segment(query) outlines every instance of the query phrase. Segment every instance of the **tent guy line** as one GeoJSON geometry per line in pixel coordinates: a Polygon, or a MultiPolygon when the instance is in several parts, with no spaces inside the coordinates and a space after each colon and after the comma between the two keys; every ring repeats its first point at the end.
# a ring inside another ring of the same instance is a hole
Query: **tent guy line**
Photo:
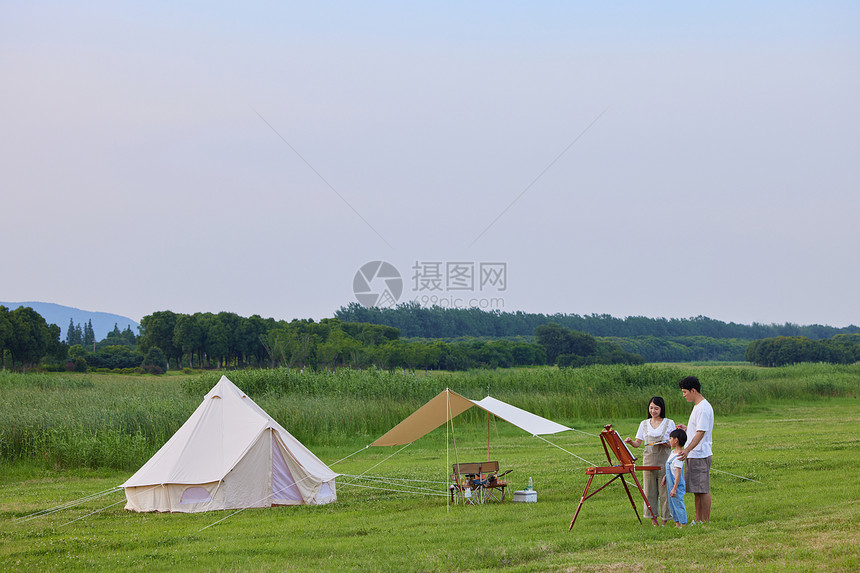
{"type": "MultiPolygon", "coordinates": [[[[358,477],[362,476],[369,471],[380,465],[396,455],[411,445],[412,443],[410,442],[395,452],[390,455],[369,468],[363,472],[358,477]]],[[[351,485],[348,481],[341,485],[351,485]]]]}
{"type": "Polygon", "coordinates": [[[551,442],[542,436],[536,434],[532,436],[538,438],[570,455],[575,457],[591,466],[597,465],[592,462],[581,457],[551,442]]]}
{"type": "Polygon", "coordinates": [[[427,491],[409,490],[388,488],[359,484],[351,482],[342,485],[348,486],[383,491],[387,491],[397,493],[409,493],[417,495],[424,495],[440,497],[448,497],[448,493],[425,490],[427,491]]]}
{"type": "Polygon", "coordinates": [[[366,449],[367,449],[371,446],[369,445],[366,446],[330,464],[329,463],[329,467],[335,465],[344,461],[366,449]]]}
{"type": "Polygon", "coordinates": [[[57,528],[65,527],[65,526],[91,516],[95,514],[115,506],[125,502],[126,500],[122,499],[117,502],[96,510],[77,518],[57,526],[57,528]]]}
{"type": "Polygon", "coordinates": [[[343,476],[347,477],[374,480],[388,480],[394,482],[411,482],[447,485],[447,481],[430,480],[424,479],[404,478],[385,476],[368,476],[364,474],[359,475],[341,474],[343,476]]]}
{"type": "MultiPolygon", "coordinates": [[[[200,529],[197,533],[199,533],[215,525],[248,509],[259,507],[259,504],[270,498],[274,500],[276,498],[276,494],[279,494],[298,484],[300,482],[294,482],[289,484],[246,506],[241,508],[226,516],[200,529]]],[[[299,481],[303,481],[314,477],[309,475],[299,481]]]]}
{"type": "MultiPolygon", "coordinates": [[[[420,495],[446,496],[447,495],[444,491],[402,483],[403,479],[398,481],[398,478],[373,477],[361,476],[347,476],[359,479],[363,479],[393,486],[397,486],[401,489],[391,489],[351,482],[340,484],[343,486],[350,486],[396,492],[399,493],[410,493],[420,495]]],[[[446,484],[442,482],[427,482],[442,485],[446,484]]],[[[404,480],[407,481],[425,481],[423,480],[404,480]]]]}
{"type": "Polygon", "coordinates": [[[21,523],[45,516],[89,502],[106,496],[114,492],[122,489],[121,486],[116,486],[106,490],[71,501],[18,518],[13,519],[13,523],[21,523]]]}
{"type": "Polygon", "coordinates": [[[712,471],[716,471],[717,472],[726,474],[730,476],[745,480],[750,481],[761,484],[763,484],[763,482],[754,479],[736,475],[731,473],[716,469],[712,469],[712,471]]]}

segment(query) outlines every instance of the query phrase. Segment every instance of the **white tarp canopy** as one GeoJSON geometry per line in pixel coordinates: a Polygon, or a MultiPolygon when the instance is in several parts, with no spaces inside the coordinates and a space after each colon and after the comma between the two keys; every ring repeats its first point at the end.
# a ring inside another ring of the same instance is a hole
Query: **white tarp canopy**
{"type": "Polygon", "coordinates": [[[124,484],[127,500],[126,509],[140,511],[194,512],[279,505],[322,504],[336,501],[335,479],[339,474],[335,473],[223,375],[197,409],[165,445],[124,484]]]}
{"type": "Polygon", "coordinates": [[[381,446],[402,445],[410,443],[425,435],[470,408],[476,406],[524,430],[532,435],[541,435],[552,434],[572,429],[488,396],[480,401],[472,401],[450,390],[446,389],[429,401],[423,406],[370,445],[381,446]]]}
{"type": "Polygon", "coordinates": [[[489,396],[473,403],[478,407],[524,430],[532,435],[547,435],[572,430],[572,428],[567,427],[501,401],[489,396]]]}

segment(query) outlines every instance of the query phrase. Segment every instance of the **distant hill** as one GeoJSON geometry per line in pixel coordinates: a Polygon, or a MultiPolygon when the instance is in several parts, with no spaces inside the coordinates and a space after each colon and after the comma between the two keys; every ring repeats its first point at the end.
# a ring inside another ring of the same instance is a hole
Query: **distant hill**
{"type": "Polygon", "coordinates": [[[139,335],[139,323],[127,317],[109,313],[88,311],[52,303],[36,302],[0,302],[0,305],[5,306],[11,310],[23,306],[32,308],[44,318],[48,324],[55,324],[61,328],[60,340],[64,342],[70,319],[76,324],[84,325],[91,320],[96,340],[102,340],[117,325],[121,332],[130,326],[135,335],[139,335]]]}

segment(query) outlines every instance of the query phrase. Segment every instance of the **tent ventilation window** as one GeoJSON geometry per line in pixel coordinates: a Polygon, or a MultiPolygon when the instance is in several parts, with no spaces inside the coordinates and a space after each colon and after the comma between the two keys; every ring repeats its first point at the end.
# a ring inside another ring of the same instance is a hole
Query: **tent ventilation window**
{"type": "Polygon", "coordinates": [[[209,491],[202,487],[188,487],[183,493],[180,500],[180,504],[186,504],[208,502],[212,501],[209,491]]]}

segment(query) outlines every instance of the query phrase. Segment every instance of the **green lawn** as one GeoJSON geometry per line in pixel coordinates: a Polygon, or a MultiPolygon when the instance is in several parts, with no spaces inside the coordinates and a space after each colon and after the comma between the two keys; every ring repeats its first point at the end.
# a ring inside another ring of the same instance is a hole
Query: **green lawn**
{"type": "MultiPolygon", "coordinates": [[[[860,405],[856,398],[829,398],[816,400],[767,402],[744,414],[716,415],[712,521],[708,526],[682,529],[639,524],[622,488],[611,486],[586,502],[572,532],[567,529],[587,479],[583,470],[588,464],[566,452],[572,452],[595,464],[606,465],[598,437],[602,423],[611,422],[623,436],[634,432],[640,419],[612,419],[577,427],[580,431],[548,437],[555,446],[529,436],[501,421],[490,426],[491,457],[515,471],[509,475],[515,489],[523,489],[531,475],[539,496],[536,504],[509,503],[469,507],[447,505],[444,493],[447,473],[445,434],[437,430],[371,470],[399,448],[365,448],[362,440],[346,445],[312,447],[316,454],[328,464],[359,451],[332,469],[347,474],[386,478],[371,489],[347,485],[356,478],[339,478],[338,503],[321,507],[291,507],[244,511],[212,525],[232,512],[200,514],[137,514],[124,511],[120,491],[81,506],[23,522],[17,519],[46,508],[106,490],[123,482],[131,472],[101,469],[48,470],[31,462],[3,462],[0,473],[0,570],[238,571],[628,571],[747,570],[766,571],[856,571],[860,566],[860,405]],[[396,478],[435,482],[402,482],[435,488],[440,495],[417,495],[387,483],[396,478]],[[729,474],[751,478],[762,483],[740,479],[729,474]]],[[[448,463],[486,459],[487,426],[454,426],[458,448],[450,448],[448,463]]],[[[685,423],[688,411],[671,417],[685,423]]],[[[692,516],[692,495],[685,500],[692,516]]]]}

